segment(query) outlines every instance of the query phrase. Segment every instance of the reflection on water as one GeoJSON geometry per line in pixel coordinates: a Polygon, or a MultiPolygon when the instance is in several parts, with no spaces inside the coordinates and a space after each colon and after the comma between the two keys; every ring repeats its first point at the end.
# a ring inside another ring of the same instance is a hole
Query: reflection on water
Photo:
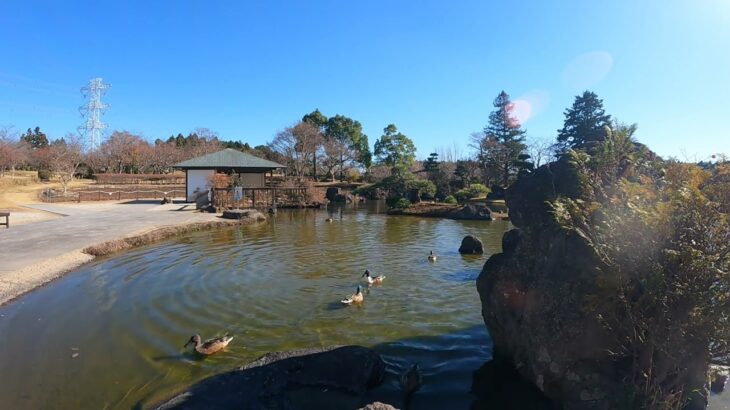
{"type": "Polygon", "coordinates": [[[94,262],[54,283],[0,309],[0,397],[5,408],[126,408],[154,401],[204,377],[254,359],[269,351],[339,344],[359,344],[375,348],[383,354],[392,375],[371,396],[397,403],[399,396],[395,374],[412,362],[420,361],[427,382],[414,400],[414,408],[468,407],[471,372],[489,357],[488,338],[482,322],[474,281],[489,253],[499,252],[507,222],[476,222],[384,216],[378,202],[365,206],[319,210],[282,210],[267,222],[253,226],[192,234],[94,262]],[[236,336],[226,352],[201,360],[181,348],[194,332],[208,338],[229,331],[236,336]],[[361,307],[342,307],[337,301],[354,291],[365,268],[376,274],[388,275],[384,285],[365,289],[365,304],[361,307]],[[462,236],[473,233],[484,241],[488,254],[481,256],[462,256],[456,253],[462,236]],[[436,263],[429,263],[425,257],[431,249],[440,256],[436,263]]]}

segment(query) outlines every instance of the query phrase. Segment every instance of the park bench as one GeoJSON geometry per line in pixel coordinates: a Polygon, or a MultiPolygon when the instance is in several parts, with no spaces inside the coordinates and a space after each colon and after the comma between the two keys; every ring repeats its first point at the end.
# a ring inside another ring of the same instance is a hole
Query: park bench
{"type": "Polygon", "coordinates": [[[8,213],[10,212],[0,211],[0,217],[5,217],[5,221],[4,223],[0,223],[0,225],[5,225],[7,230],[8,227],[9,229],[9,219],[10,213],[8,213]]]}

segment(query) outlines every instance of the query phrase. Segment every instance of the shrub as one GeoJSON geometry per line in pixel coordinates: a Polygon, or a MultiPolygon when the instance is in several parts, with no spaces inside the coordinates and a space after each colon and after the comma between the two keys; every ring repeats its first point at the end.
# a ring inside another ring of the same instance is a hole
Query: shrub
{"type": "Polygon", "coordinates": [[[411,206],[411,202],[408,199],[399,197],[388,197],[386,200],[386,204],[391,208],[399,209],[403,209],[407,208],[411,206]]]}
{"type": "Polygon", "coordinates": [[[460,203],[470,199],[482,196],[489,194],[490,190],[489,188],[481,184],[473,184],[466,188],[462,189],[458,191],[454,194],[455,199],[460,203]]]}
{"type": "Polygon", "coordinates": [[[443,202],[449,204],[457,204],[457,200],[456,199],[453,195],[450,195],[446,197],[443,202]]]}
{"type": "Polygon", "coordinates": [[[52,173],[47,169],[39,169],[38,172],[38,179],[42,181],[47,181],[51,179],[52,175],[52,173]]]}

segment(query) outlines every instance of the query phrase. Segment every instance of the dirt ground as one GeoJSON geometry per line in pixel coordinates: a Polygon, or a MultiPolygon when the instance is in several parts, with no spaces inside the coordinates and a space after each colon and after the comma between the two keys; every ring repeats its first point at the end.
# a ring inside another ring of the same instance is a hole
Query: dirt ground
{"type": "MultiPolygon", "coordinates": [[[[11,226],[19,225],[53,219],[60,217],[53,213],[24,207],[24,205],[39,203],[38,195],[42,190],[50,188],[60,188],[61,184],[57,181],[41,182],[37,179],[37,173],[34,171],[16,171],[12,173],[8,172],[3,176],[0,176],[0,210],[6,210],[11,212],[11,226]]],[[[74,180],[69,184],[69,188],[75,188],[91,184],[91,180],[74,180]]]]}

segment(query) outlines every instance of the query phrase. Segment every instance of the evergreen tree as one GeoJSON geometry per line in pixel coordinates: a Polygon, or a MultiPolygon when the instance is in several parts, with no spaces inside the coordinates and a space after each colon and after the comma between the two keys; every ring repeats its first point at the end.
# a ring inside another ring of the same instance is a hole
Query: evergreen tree
{"type": "Polygon", "coordinates": [[[325,138],[339,145],[341,149],[337,149],[339,158],[340,180],[344,180],[344,165],[346,161],[345,149],[353,151],[355,160],[360,163],[367,169],[370,167],[372,153],[370,151],[367,136],[362,133],[362,127],[361,123],[348,117],[340,115],[337,115],[328,119],[325,128],[325,138]]]}
{"type": "Polygon", "coordinates": [[[611,116],[606,114],[603,105],[603,101],[594,93],[590,91],[585,91],[582,95],[576,96],[572,107],[565,111],[565,119],[563,128],[558,131],[558,145],[564,150],[570,148],[585,148],[587,144],[599,141],[603,139],[605,135],[604,126],[611,126],[611,116]]]}
{"type": "Polygon", "coordinates": [[[48,139],[45,133],[42,132],[38,126],[34,130],[28,129],[27,132],[20,137],[21,141],[25,142],[34,150],[47,147],[49,143],[48,139]]]}
{"type": "Polygon", "coordinates": [[[489,147],[481,160],[487,162],[487,167],[495,169],[501,177],[501,184],[504,188],[509,185],[511,179],[519,170],[524,169],[528,158],[525,152],[527,147],[524,143],[525,133],[519,122],[513,115],[514,106],[506,92],[502,91],[496,98],[493,104],[496,109],[489,115],[489,123],[484,129],[485,147],[489,147]]]}
{"type": "Polygon", "coordinates": [[[375,144],[375,154],[378,164],[389,166],[392,170],[397,169],[406,169],[415,161],[416,148],[412,140],[405,135],[399,132],[394,124],[390,124],[384,128],[384,133],[375,144]]]}
{"type": "Polygon", "coordinates": [[[424,168],[427,173],[431,174],[439,171],[439,165],[438,153],[433,152],[435,153],[431,153],[424,163],[424,168]]]}

